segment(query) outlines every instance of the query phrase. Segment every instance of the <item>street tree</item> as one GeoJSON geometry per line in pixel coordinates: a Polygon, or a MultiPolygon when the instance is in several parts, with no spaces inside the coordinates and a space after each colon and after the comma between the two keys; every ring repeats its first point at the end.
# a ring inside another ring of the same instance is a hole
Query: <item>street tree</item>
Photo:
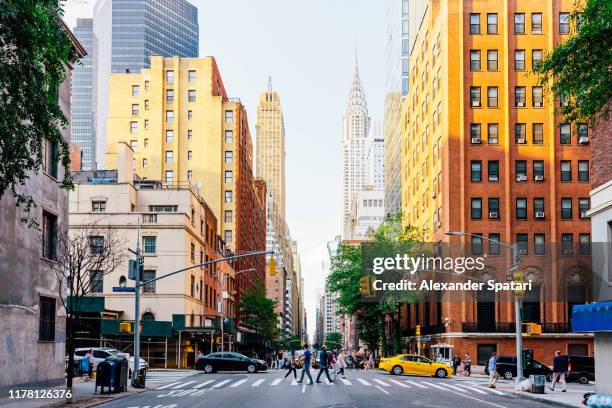
{"type": "Polygon", "coordinates": [[[337,348],[338,349],[342,348],[342,344],[343,337],[342,333],[338,332],[330,332],[326,334],[324,342],[327,345],[328,349],[333,349],[337,348]]]}
{"type": "Polygon", "coordinates": [[[608,0],[581,0],[576,3],[576,7],[570,18],[574,32],[570,37],[548,54],[534,70],[540,76],[540,83],[550,88],[555,96],[563,101],[560,109],[566,121],[570,122],[581,121],[586,122],[598,119],[599,114],[607,115],[610,108],[609,102],[612,94],[612,76],[609,71],[612,66],[612,3],[608,0]]]}
{"type": "Polygon", "coordinates": [[[59,284],[60,297],[66,312],[66,351],[68,355],[67,388],[72,389],[75,343],[74,338],[82,310],[88,301],[89,295],[101,291],[104,276],[112,272],[127,261],[126,242],[119,237],[117,231],[110,226],[106,226],[96,223],[92,223],[75,228],[71,228],[69,232],[61,228],[57,229],[60,233],[56,236],[55,253],[45,262],[55,274],[59,284]]]}
{"type": "Polygon", "coordinates": [[[267,299],[265,285],[261,282],[257,282],[254,289],[250,289],[246,291],[237,305],[241,318],[242,324],[252,329],[257,333],[262,335],[272,342],[278,336],[278,315],[275,311],[276,301],[268,298],[267,299]]]}
{"type": "Polygon", "coordinates": [[[60,162],[64,168],[64,176],[60,187],[71,188],[69,146],[59,130],[68,126],[68,122],[59,105],[58,89],[66,77],[67,66],[78,57],[61,19],[63,12],[63,1],[53,0],[10,0],[0,2],[0,193],[0,197],[9,192],[15,197],[17,205],[25,210],[26,215],[21,220],[32,225],[37,223],[28,214],[36,204],[24,185],[30,175],[40,170],[43,164],[45,144],[55,150],[47,152],[47,156],[60,162]]]}

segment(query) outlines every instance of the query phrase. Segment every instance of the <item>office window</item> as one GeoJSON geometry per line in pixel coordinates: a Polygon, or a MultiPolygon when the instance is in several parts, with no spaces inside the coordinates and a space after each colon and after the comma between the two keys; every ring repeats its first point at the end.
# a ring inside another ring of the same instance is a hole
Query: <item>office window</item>
{"type": "Polygon", "coordinates": [[[188,150],[187,153],[187,160],[192,160],[193,154],[191,150],[188,150]]]}
{"type": "Polygon", "coordinates": [[[571,167],[571,161],[561,161],[561,181],[570,181],[572,180],[571,167]]]}
{"type": "Polygon", "coordinates": [[[563,255],[572,255],[573,253],[573,234],[569,233],[566,233],[562,234],[562,245],[563,255]]]}
{"type": "Polygon", "coordinates": [[[501,251],[501,248],[499,243],[501,239],[500,234],[494,233],[490,234],[489,235],[489,255],[500,255],[501,251]]]}
{"type": "Polygon", "coordinates": [[[188,79],[189,83],[194,83],[196,79],[196,71],[194,70],[189,70],[188,73],[188,79]]]}
{"type": "Polygon", "coordinates": [[[188,170],[187,173],[187,180],[190,181],[192,180],[192,170],[188,170]]]}
{"type": "MultiPolygon", "coordinates": [[[[195,262],[195,245],[196,244],[192,243],[190,245],[190,257],[191,261],[195,262]]],[[[192,277],[192,297],[193,295],[193,275],[192,277]]]]}
{"type": "Polygon", "coordinates": [[[525,32],[525,14],[523,13],[515,13],[514,16],[514,33],[517,34],[524,34],[525,32]]]}
{"type": "Polygon", "coordinates": [[[526,105],[526,100],[525,87],[523,86],[519,86],[515,87],[515,107],[525,107],[526,105]]]}
{"type": "Polygon", "coordinates": [[[139,95],[139,85],[132,85],[132,96],[134,97],[138,97],[139,95]]]}
{"type": "Polygon", "coordinates": [[[225,183],[233,183],[233,171],[229,170],[226,170],[224,174],[224,179],[225,183]]]}
{"type": "Polygon", "coordinates": [[[483,251],[482,238],[482,234],[480,233],[473,233],[475,234],[471,236],[471,251],[473,255],[482,255],[483,251]]]}
{"type": "Polygon", "coordinates": [[[138,116],[139,114],[139,104],[132,104],[132,116],[138,116]]]}
{"type": "Polygon", "coordinates": [[[590,177],[589,176],[589,161],[581,160],[579,161],[578,162],[578,181],[584,182],[588,182],[590,177]]]}
{"type": "Polygon", "coordinates": [[[471,162],[471,181],[474,182],[478,182],[482,181],[482,162],[473,160],[471,162]]]}
{"type": "Polygon", "coordinates": [[[481,69],[481,51],[479,50],[471,50],[470,53],[470,70],[475,71],[477,71],[481,69]]]}
{"type": "Polygon", "coordinates": [[[527,168],[526,161],[524,160],[517,160],[515,161],[515,165],[516,175],[517,181],[526,181],[527,175],[527,168]]]}
{"type": "Polygon", "coordinates": [[[166,82],[169,83],[173,83],[174,81],[174,71],[172,70],[167,70],[166,73],[166,82]]]}
{"type": "Polygon", "coordinates": [[[570,14],[566,12],[563,12],[559,13],[559,33],[562,34],[569,34],[570,30],[570,14]]]}
{"type": "Polygon", "coordinates": [[[532,52],[532,69],[535,69],[541,62],[543,57],[543,53],[541,49],[533,49],[532,52]]]}
{"type": "Polygon", "coordinates": [[[535,107],[543,107],[543,88],[540,86],[533,86],[532,89],[532,106],[535,107]]]}
{"type": "Polygon", "coordinates": [[[572,219],[572,199],[570,198],[562,198],[561,201],[561,219],[567,220],[572,219]]]}
{"type": "Polygon", "coordinates": [[[541,34],[542,32],[542,13],[532,13],[531,16],[531,30],[532,34],[541,34]]]}
{"type": "Polygon", "coordinates": [[[173,162],[173,151],[165,151],[165,163],[168,164],[172,164],[173,162]]]}
{"type": "Polygon", "coordinates": [[[224,240],[226,244],[231,244],[232,240],[232,230],[225,230],[224,233],[224,240]]]}
{"type": "Polygon", "coordinates": [[[519,220],[526,220],[527,218],[527,199],[525,198],[517,198],[516,201],[516,219],[519,220]]]}
{"type": "Polygon", "coordinates": [[[91,293],[103,293],[103,275],[101,271],[89,271],[89,273],[91,293]]]}
{"type": "Polygon", "coordinates": [[[591,241],[590,234],[579,234],[579,254],[582,255],[590,255],[591,253],[591,241]]]}
{"type": "Polygon", "coordinates": [[[481,97],[481,91],[480,87],[470,87],[470,106],[473,107],[480,107],[481,105],[481,101],[480,103],[481,97]]]}
{"type": "Polygon", "coordinates": [[[579,198],[579,218],[583,219],[587,219],[588,218],[586,213],[590,208],[590,202],[589,198],[579,198]]]}
{"type": "Polygon", "coordinates": [[[534,234],[534,254],[537,255],[545,255],[546,251],[545,244],[545,234],[541,234],[537,233],[539,234],[534,234]]]}
{"type": "Polygon", "coordinates": [[[188,140],[192,140],[193,136],[193,132],[190,128],[188,131],[187,129],[187,138],[188,140]]]}
{"type": "Polygon", "coordinates": [[[230,110],[226,110],[225,113],[225,122],[226,124],[230,124],[233,123],[233,114],[234,112],[230,110]]]}
{"type": "Polygon", "coordinates": [[[526,124],[524,123],[516,123],[515,126],[515,143],[518,144],[526,144],[526,124]]]}
{"type": "Polygon", "coordinates": [[[167,89],[166,92],[166,102],[173,102],[174,100],[174,90],[172,89],[167,89]]]}
{"type": "Polygon", "coordinates": [[[147,158],[143,158],[142,161],[142,166],[143,168],[147,168],[148,166],[148,162],[147,158]]]}
{"type": "Polygon", "coordinates": [[[563,123],[559,125],[560,139],[560,144],[570,144],[571,142],[571,125],[567,123],[563,123]]]}
{"type": "Polygon", "coordinates": [[[196,91],[194,90],[188,90],[188,101],[191,102],[195,102],[196,100],[196,91]]]}
{"type": "Polygon", "coordinates": [[[487,70],[490,71],[497,71],[498,69],[498,50],[488,50],[487,53],[487,70]]]}
{"type": "Polygon", "coordinates": [[[233,142],[233,131],[231,130],[226,130],[224,135],[225,143],[228,144],[232,144],[233,142]]]}
{"type": "Polygon", "coordinates": [[[167,123],[172,123],[174,118],[174,112],[171,110],[167,110],[165,113],[166,124],[167,123]]]}
{"type": "Polygon", "coordinates": [[[147,148],[149,145],[149,140],[148,138],[144,138],[143,143],[145,148],[147,148]]]}
{"type": "Polygon", "coordinates": [[[171,171],[165,171],[165,182],[168,183],[173,183],[173,171],[169,170],[171,171]]]}
{"type": "Polygon", "coordinates": [[[499,219],[500,217],[499,198],[488,198],[488,205],[489,219],[499,219]]]}
{"type": "Polygon", "coordinates": [[[488,161],[488,181],[491,182],[498,182],[499,180],[499,161],[495,160],[492,160],[488,161]]]}
{"type": "Polygon", "coordinates": [[[497,144],[499,143],[498,134],[498,124],[496,123],[492,123],[488,124],[488,144],[497,144]]]}
{"type": "Polygon", "coordinates": [[[488,87],[487,90],[487,103],[488,107],[497,107],[498,105],[498,87],[488,87]]]}
{"type": "Polygon", "coordinates": [[[471,143],[480,144],[481,142],[481,124],[477,124],[473,123],[470,126],[470,133],[471,143]]]}
{"type": "Polygon", "coordinates": [[[166,143],[172,143],[173,141],[173,131],[171,130],[166,130],[165,133],[165,139],[166,143]]]}
{"type": "Polygon", "coordinates": [[[148,119],[144,119],[144,129],[149,129],[149,121],[148,119]]]}
{"type": "Polygon", "coordinates": [[[104,242],[104,236],[90,236],[89,238],[90,252],[95,255],[103,254],[105,245],[104,242]]]}
{"type": "Polygon", "coordinates": [[[482,219],[482,198],[472,198],[471,201],[471,218],[474,219],[482,219]]]}
{"type": "Polygon", "coordinates": [[[106,201],[92,201],[92,212],[105,212],[106,210],[106,201]]]}
{"type": "Polygon", "coordinates": [[[136,121],[130,121],[130,133],[132,133],[133,134],[138,132],[138,122],[136,121]]]}
{"type": "Polygon", "coordinates": [[[498,32],[498,15],[495,13],[488,13],[487,16],[487,34],[497,34],[498,32]]]}
{"type": "Polygon", "coordinates": [[[229,190],[226,190],[224,194],[224,199],[225,203],[232,203],[233,201],[233,191],[229,190]]]}
{"type": "Polygon", "coordinates": [[[544,179],[544,161],[540,160],[534,160],[532,164],[533,166],[533,177],[534,181],[543,181],[544,179]]]}
{"type": "Polygon", "coordinates": [[[525,50],[521,50],[517,49],[514,54],[514,66],[515,70],[525,70],[525,50]]]}
{"type": "MultiPolygon", "coordinates": [[[[152,280],[156,278],[156,271],[154,270],[144,270],[143,273],[143,281],[148,281],[152,280]]],[[[156,282],[149,282],[151,283],[146,283],[143,287],[143,293],[155,293],[156,289],[156,282]]]]}
{"type": "Polygon", "coordinates": [[[156,253],[156,236],[143,236],[143,246],[144,250],[143,251],[145,255],[157,254],[156,253]]]}
{"type": "Polygon", "coordinates": [[[225,151],[225,156],[224,158],[225,164],[232,164],[233,162],[233,152],[231,151],[225,151]]]}
{"type": "Polygon", "coordinates": [[[533,205],[534,217],[537,218],[544,218],[543,213],[544,215],[545,209],[545,203],[544,198],[539,197],[533,199],[533,205]]]}
{"type": "Polygon", "coordinates": [[[522,233],[518,233],[520,234],[516,234],[516,239],[517,245],[519,252],[519,254],[523,255],[527,255],[528,251],[528,234],[522,233]]]}
{"type": "Polygon", "coordinates": [[[233,221],[233,212],[230,210],[226,210],[224,213],[224,222],[227,223],[232,223],[233,221]]]}
{"type": "Polygon", "coordinates": [[[192,120],[193,118],[193,114],[192,110],[188,110],[188,120],[192,120]]]}
{"type": "Polygon", "coordinates": [[[532,143],[535,144],[543,144],[543,123],[533,123],[532,126],[532,143]]]}
{"type": "Polygon", "coordinates": [[[43,210],[42,217],[42,257],[47,259],[54,260],[56,259],[56,239],[57,221],[57,217],[54,215],[43,210]]]}
{"type": "Polygon", "coordinates": [[[39,332],[38,341],[55,341],[55,331],[56,309],[56,299],[51,297],[39,296],[39,332]]]}
{"type": "Polygon", "coordinates": [[[480,34],[480,14],[475,13],[471,13],[473,14],[470,14],[470,34],[480,34]]]}

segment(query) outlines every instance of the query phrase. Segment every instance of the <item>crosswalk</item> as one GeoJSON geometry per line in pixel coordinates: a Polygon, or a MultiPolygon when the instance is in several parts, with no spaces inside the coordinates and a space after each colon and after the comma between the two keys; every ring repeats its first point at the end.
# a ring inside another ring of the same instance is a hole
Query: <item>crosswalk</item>
{"type": "MultiPolygon", "coordinates": [[[[387,394],[392,390],[406,391],[408,389],[459,393],[467,395],[507,395],[499,390],[488,388],[485,383],[473,381],[464,381],[442,380],[430,378],[408,377],[395,377],[383,376],[375,378],[371,375],[366,378],[358,377],[348,379],[339,377],[334,383],[323,378],[323,386],[358,387],[376,390],[387,394]]],[[[158,397],[164,397],[194,395],[201,395],[206,392],[218,389],[246,387],[255,388],[286,386],[296,386],[300,385],[295,379],[277,378],[266,378],[256,377],[250,378],[242,376],[230,378],[217,378],[213,379],[203,378],[198,378],[193,377],[166,383],[159,386],[155,390],[165,391],[158,397]]]]}
{"type": "Polygon", "coordinates": [[[179,371],[148,371],[146,377],[146,383],[155,384],[160,384],[164,383],[173,382],[177,385],[184,379],[200,372],[196,370],[183,370],[179,371]]]}

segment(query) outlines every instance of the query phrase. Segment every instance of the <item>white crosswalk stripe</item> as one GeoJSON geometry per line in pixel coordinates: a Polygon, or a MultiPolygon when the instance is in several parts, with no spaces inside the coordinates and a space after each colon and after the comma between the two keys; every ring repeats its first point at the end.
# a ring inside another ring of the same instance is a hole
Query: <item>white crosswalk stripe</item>
{"type": "Polygon", "coordinates": [[[457,384],[456,386],[460,388],[463,388],[469,391],[474,391],[480,394],[486,395],[487,393],[485,391],[473,386],[466,385],[460,384],[462,385],[457,384]]]}
{"type": "MultiPolygon", "coordinates": [[[[494,393],[498,395],[506,395],[505,393],[492,388],[486,388],[485,390],[489,392],[494,393]]],[[[484,387],[484,384],[471,381],[470,381],[467,383],[476,387],[484,387]]]]}
{"type": "Polygon", "coordinates": [[[271,384],[270,384],[271,386],[275,386],[279,384],[283,379],[282,378],[278,378],[274,380],[273,380],[271,384]]]}
{"type": "Polygon", "coordinates": [[[428,387],[419,383],[413,381],[407,380],[405,380],[405,382],[420,388],[428,388],[428,387]]]}
{"type": "Polygon", "coordinates": [[[212,386],[212,388],[219,388],[228,383],[232,381],[228,379],[226,380],[224,380],[212,386]]]}
{"type": "Polygon", "coordinates": [[[160,383],[177,382],[195,374],[201,373],[201,371],[195,370],[183,370],[179,371],[147,371],[147,383],[160,383]]]}
{"type": "Polygon", "coordinates": [[[262,384],[265,380],[266,379],[259,379],[255,381],[251,386],[253,387],[257,387],[262,384]]]}
{"type": "Polygon", "coordinates": [[[179,382],[175,382],[168,384],[162,386],[157,388],[158,390],[163,389],[165,389],[180,383],[180,380],[179,382]]]}
{"type": "Polygon", "coordinates": [[[189,381],[182,383],[179,384],[171,388],[174,389],[179,389],[184,387],[190,384],[197,382],[198,381],[192,380],[194,381],[189,381]]]}
{"type": "Polygon", "coordinates": [[[334,385],[333,382],[331,382],[325,378],[324,381],[325,384],[328,385],[334,385]]]}
{"type": "Polygon", "coordinates": [[[192,387],[196,389],[201,388],[209,384],[214,382],[216,380],[209,380],[194,386],[192,387]]]}
{"type": "Polygon", "coordinates": [[[346,385],[352,385],[352,384],[349,380],[345,379],[341,379],[342,382],[346,385]]]}
{"type": "Polygon", "coordinates": [[[368,386],[372,385],[367,381],[363,379],[359,378],[356,379],[364,385],[368,386]]]}
{"type": "Polygon", "coordinates": [[[242,379],[238,381],[231,385],[229,386],[233,388],[234,388],[239,386],[248,380],[246,379],[242,379]]]}
{"type": "Polygon", "coordinates": [[[297,386],[298,384],[297,380],[294,378],[291,383],[292,387],[293,385],[297,386]]]}
{"type": "Polygon", "coordinates": [[[447,390],[448,389],[440,385],[445,385],[447,384],[443,384],[439,385],[435,383],[429,382],[421,383],[421,384],[425,384],[432,387],[443,390],[447,390]]]}
{"type": "Polygon", "coordinates": [[[372,380],[380,384],[385,387],[390,387],[391,385],[387,383],[386,383],[383,381],[378,379],[374,379],[372,380]]]}
{"type": "Polygon", "coordinates": [[[396,380],[390,379],[389,381],[393,383],[402,387],[408,388],[412,388],[409,385],[396,380]]]}

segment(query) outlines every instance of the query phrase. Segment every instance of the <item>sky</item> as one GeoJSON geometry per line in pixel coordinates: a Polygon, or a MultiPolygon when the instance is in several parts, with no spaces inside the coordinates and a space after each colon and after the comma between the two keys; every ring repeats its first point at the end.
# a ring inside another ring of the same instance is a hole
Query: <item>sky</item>
{"type": "MultiPolygon", "coordinates": [[[[189,0],[198,8],[200,35],[200,56],[215,56],[226,88],[230,97],[240,97],[247,109],[251,133],[254,140],[256,111],[259,94],[267,89],[268,76],[272,77],[273,89],[280,95],[286,130],[286,215],[292,238],[297,241],[302,269],[309,338],[314,337],[317,296],[322,292],[329,265],[326,243],[341,233],[341,163],[340,146],[343,118],[356,55],[358,61],[361,80],[367,96],[369,112],[373,120],[382,120],[383,111],[385,74],[386,9],[384,0],[189,0]]],[[[92,17],[95,0],[68,0],[65,5],[65,21],[73,28],[78,17],[92,17]]]]}

